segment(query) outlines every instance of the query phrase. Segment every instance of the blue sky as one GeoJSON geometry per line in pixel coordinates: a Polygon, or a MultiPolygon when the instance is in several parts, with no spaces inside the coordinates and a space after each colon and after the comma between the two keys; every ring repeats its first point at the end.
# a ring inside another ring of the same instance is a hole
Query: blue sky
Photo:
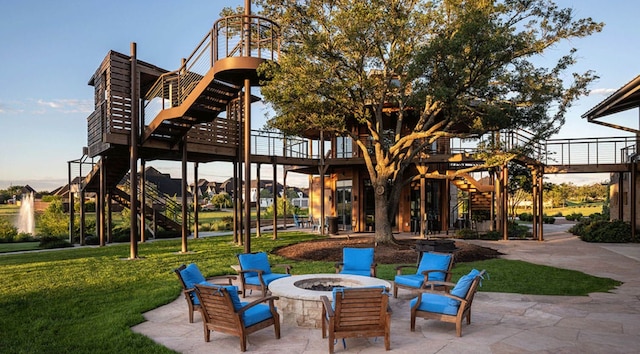
{"type": "MultiPolygon", "coordinates": [[[[1,1],[0,40],[2,44],[0,51],[0,190],[12,185],[30,185],[38,190],[51,190],[67,182],[67,161],[80,158],[86,142],[86,118],[93,109],[93,87],[86,84],[110,49],[129,55],[130,42],[137,42],[139,59],[170,70],[178,68],[181,58],[189,55],[218,17],[222,7],[243,5],[243,0],[135,1],[114,0],[108,1],[81,0],[67,1],[1,1]]],[[[591,86],[592,94],[579,100],[566,117],[566,123],[558,137],[570,138],[626,135],[619,131],[588,123],[579,116],[639,74],[637,59],[640,55],[637,39],[639,32],[637,24],[640,3],[623,0],[562,0],[556,2],[563,7],[573,7],[579,17],[590,17],[606,23],[603,32],[584,39],[576,40],[551,52],[550,57],[571,46],[579,49],[577,71],[594,70],[601,78],[591,86]]],[[[200,164],[199,177],[214,181],[222,181],[232,174],[225,163],[200,164]]],[[[608,175],[568,175],[551,181],[572,181],[577,184],[597,182],[607,179],[608,175]]],[[[153,163],[154,167],[180,177],[179,163],[153,163]]],[[[615,121],[633,121],[632,126],[637,127],[638,113],[634,110],[630,115],[618,116],[615,121]]],[[[287,184],[306,185],[306,177],[290,175],[287,184]]],[[[254,128],[260,127],[264,121],[261,113],[254,115],[254,128]]],[[[271,172],[262,168],[263,178],[271,178],[271,172]]]]}

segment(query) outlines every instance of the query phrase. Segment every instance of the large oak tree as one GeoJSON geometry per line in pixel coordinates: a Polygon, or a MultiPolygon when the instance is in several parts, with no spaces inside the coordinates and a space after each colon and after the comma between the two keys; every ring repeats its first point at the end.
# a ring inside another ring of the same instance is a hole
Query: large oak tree
{"type": "MultiPolygon", "coordinates": [[[[545,138],[556,132],[563,123],[565,113],[575,99],[586,92],[586,87],[595,77],[592,72],[571,73],[570,69],[576,60],[573,48],[555,58],[548,68],[541,64],[549,61],[548,50],[569,39],[584,37],[601,30],[603,25],[590,19],[576,19],[572,10],[560,8],[550,0],[439,0],[258,0],[261,12],[281,24],[283,39],[282,53],[277,65],[266,66],[264,72],[270,79],[261,90],[265,100],[272,105],[274,114],[268,124],[289,134],[299,134],[310,127],[340,136],[352,136],[364,159],[375,193],[376,242],[393,242],[390,219],[395,215],[402,186],[410,180],[407,170],[415,158],[441,137],[479,137],[486,133],[515,129],[528,129],[533,141],[545,138]],[[366,127],[370,136],[370,145],[359,139],[346,123],[355,121],[366,127]],[[390,115],[394,124],[387,125],[390,115]]],[[[516,151],[510,151],[493,140],[478,144],[487,159],[483,167],[502,164],[522,152],[523,145],[516,151]]],[[[443,178],[437,172],[422,169],[423,176],[443,178]]]]}

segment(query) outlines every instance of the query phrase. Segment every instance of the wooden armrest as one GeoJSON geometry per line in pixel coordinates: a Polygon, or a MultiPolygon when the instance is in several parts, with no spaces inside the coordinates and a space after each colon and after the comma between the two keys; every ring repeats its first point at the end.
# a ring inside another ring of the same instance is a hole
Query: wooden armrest
{"type": "Polygon", "coordinates": [[[417,269],[418,267],[415,265],[410,265],[406,264],[404,265],[400,265],[395,267],[397,274],[398,275],[402,275],[402,270],[405,268],[413,268],[417,269]]]}
{"type": "Polygon", "coordinates": [[[286,274],[291,274],[290,271],[291,273],[292,266],[288,264],[275,264],[271,267],[281,267],[285,268],[286,274]]]}
{"type": "Polygon", "coordinates": [[[274,300],[278,300],[280,298],[277,296],[269,296],[255,300],[238,310],[238,314],[241,314],[248,310],[248,309],[265,302],[269,302],[269,306],[273,308],[273,302],[274,300]]]}
{"type": "Polygon", "coordinates": [[[323,305],[323,307],[329,317],[334,317],[334,312],[330,301],[327,296],[323,295],[320,298],[323,305]]]}
{"type": "Polygon", "coordinates": [[[436,286],[455,287],[455,285],[457,284],[443,281],[428,281],[423,284],[422,289],[426,289],[435,290],[434,287],[436,286]]]}
{"type": "Polygon", "coordinates": [[[263,270],[255,269],[243,269],[238,272],[242,275],[244,275],[244,273],[248,273],[253,272],[258,273],[259,277],[260,276],[265,272],[263,270]]]}
{"type": "Polygon", "coordinates": [[[216,281],[225,281],[229,284],[227,285],[232,285],[232,281],[237,279],[237,276],[233,275],[219,275],[221,276],[216,276],[208,278],[206,280],[215,284],[216,284],[216,281]]]}

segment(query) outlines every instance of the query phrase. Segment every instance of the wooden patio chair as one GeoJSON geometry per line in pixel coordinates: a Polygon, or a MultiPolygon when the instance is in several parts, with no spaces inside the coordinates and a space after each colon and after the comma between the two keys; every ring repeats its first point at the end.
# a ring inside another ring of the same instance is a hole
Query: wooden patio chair
{"type": "Polygon", "coordinates": [[[237,286],[211,286],[195,284],[196,294],[201,304],[201,310],[203,319],[204,337],[206,342],[210,341],[210,331],[216,331],[240,337],[240,348],[242,352],[246,351],[247,337],[250,334],[259,330],[273,325],[276,339],[280,339],[280,319],[273,302],[279,297],[271,296],[258,299],[250,303],[240,302],[237,286]]]}
{"type": "Polygon", "coordinates": [[[388,305],[389,295],[385,287],[352,288],[338,288],[333,290],[333,303],[325,296],[320,296],[323,305],[322,314],[322,336],[326,339],[328,334],[329,353],[333,353],[336,339],[340,338],[361,337],[371,337],[384,336],[385,350],[390,350],[390,321],[391,311],[388,305]]]}
{"type": "Polygon", "coordinates": [[[183,265],[173,270],[179,280],[182,287],[185,298],[188,305],[189,317],[189,322],[193,324],[193,313],[200,310],[200,303],[195,293],[194,285],[197,284],[214,285],[219,284],[226,285],[232,285],[233,280],[237,279],[237,277],[231,275],[214,277],[207,279],[203,276],[196,264],[193,263],[188,265],[183,265]]]}
{"type": "Polygon", "coordinates": [[[290,276],[291,266],[286,264],[274,265],[274,267],[283,267],[286,273],[273,273],[266,253],[264,252],[257,252],[255,253],[246,253],[237,255],[240,267],[240,279],[242,288],[243,298],[246,296],[247,289],[252,290],[256,289],[261,291],[264,298],[267,295],[268,285],[274,280],[284,277],[290,276]]]}
{"type": "MultiPolygon", "coordinates": [[[[397,298],[398,289],[403,288],[409,290],[429,289],[428,283],[433,281],[442,282],[449,282],[451,278],[451,272],[454,262],[453,254],[432,252],[424,252],[418,265],[403,265],[396,267],[397,274],[394,279],[394,288],[393,292],[394,298],[397,298]],[[402,270],[406,268],[417,268],[416,274],[403,274],[402,270]]],[[[446,285],[441,285],[434,287],[437,290],[448,290],[446,285]]]]}
{"type": "Polygon", "coordinates": [[[358,275],[365,276],[376,277],[376,269],[377,265],[374,261],[374,248],[347,248],[343,248],[343,262],[337,262],[335,265],[336,273],[358,275]]]}
{"type": "Polygon", "coordinates": [[[427,290],[420,290],[421,294],[417,297],[410,301],[411,311],[411,332],[415,331],[415,322],[417,317],[442,321],[456,324],[456,335],[461,338],[462,330],[462,321],[466,318],[467,326],[471,321],[471,308],[475,294],[479,285],[485,274],[485,270],[480,271],[473,269],[471,272],[464,276],[456,283],[447,283],[447,285],[453,287],[450,293],[427,290]]]}

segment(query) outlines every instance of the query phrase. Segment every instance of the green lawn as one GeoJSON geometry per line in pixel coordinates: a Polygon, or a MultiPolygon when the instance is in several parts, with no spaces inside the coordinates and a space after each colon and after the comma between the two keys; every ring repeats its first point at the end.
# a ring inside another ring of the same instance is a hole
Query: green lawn
{"type": "MultiPolygon", "coordinates": [[[[2,352],[15,353],[60,353],[64,352],[85,353],[166,353],[171,351],[132,331],[128,328],[143,321],[142,313],[168,303],[180,296],[180,285],[171,270],[181,264],[195,262],[207,277],[232,273],[230,265],[236,264],[236,254],[243,252],[243,247],[233,244],[230,237],[210,237],[196,240],[189,240],[189,254],[177,253],[181,248],[180,240],[163,240],[139,245],[140,260],[127,260],[130,244],[121,244],[104,247],[88,247],[22,254],[7,254],[0,256],[0,280],[3,285],[0,289],[0,346],[2,352]]],[[[534,294],[582,295],[596,291],[607,291],[620,284],[613,280],[594,277],[577,272],[507,260],[491,260],[481,262],[457,264],[454,270],[454,281],[473,267],[487,270],[489,274],[480,290],[534,294]]],[[[319,237],[298,232],[279,233],[279,239],[275,241],[266,236],[251,239],[253,251],[263,250],[269,252],[276,247],[319,237]]],[[[292,261],[270,255],[271,262],[293,264],[293,274],[333,272],[333,262],[308,262],[292,261]]],[[[379,265],[379,277],[392,280],[394,273],[394,265],[379,265]]]]}

